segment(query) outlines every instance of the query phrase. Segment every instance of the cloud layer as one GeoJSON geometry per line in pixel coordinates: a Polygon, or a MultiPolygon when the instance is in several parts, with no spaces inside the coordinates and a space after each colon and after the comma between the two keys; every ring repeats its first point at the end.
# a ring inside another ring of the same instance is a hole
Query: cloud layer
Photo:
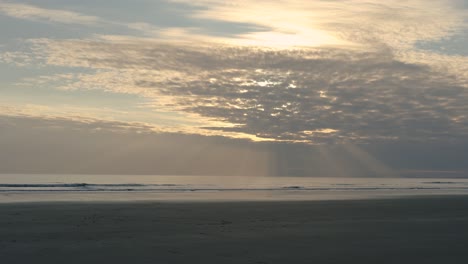
{"type": "MultiPolygon", "coordinates": [[[[142,109],[148,110],[148,116],[158,111],[178,115],[173,128],[156,123],[149,125],[159,131],[246,138],[259,141],[299,142],[313,144],[358,142],[365,143],[386,141],[453,142],[466,141],[468,134],[468,61],[466,57],[437,53],[416,48],[416,43],[436,41],[449,37],[466,28],[466,11],[441,1],[396,1],[386,4],[376,1],[280,1],[273,3],[262,1],[241,1],[231,4],[213,0],[193,1],[178,0],[173,2],[199,7],[187,16],[191,19],[209,20],[219,23],[242,23],[256,26],[228,37],[224,36],[203,35],[203,28],[159,28],[143,23],[124,24],[154,34],[155,38],[141,38],[133,36],[92,36],[82,39],[33,39],[25,41],[26,49],[14,52],[3,52],[0,57],[4,62],[24,66],[60,69],[59,73],[21,79],[20,86],[43,87],[64,90],[103,90],[109,93],[135,95],[145,99],[142,109]],[[195,125],[189,120],[198,120],[195,125]]],[[[65,23],[90,24],[104,19],[63,10],[53,10],[2,2],[0,12],[18,18],[65,23]]]]}
{"type": "Polygon", "coordinates": [[[427,65],[410,63],[398,60],[388,49],[368,51],[359,51],[335,48],[324,48],[293,50],[279,50],[226,46],[197,46],[175,45],[138,39],[114,40],[40,40],[34,41],[30,56],[38,58],[43,64],[66,67],[87,68],[95,70],[92,74],[59,75],[48,79],[61,89],[102,89],[115,93],[137,94],[150,100],[146,107],[198,115],[203,118],[224,123],[221,127],[206,125],[205,130],[242,133],[265,139],[313,143],[386,140],[461,140],[468,135],[468,108],[465,102],[468,98],[468,88],[454,74],[435,70],[427,65]]]}
{"type": "Polygon", "coordinates": [[[88,25],[95,25],[102,21],[99,17],[86,15],[75,12],[63,10],[53,9],[46,9],[31,5],[8,2],[0,2],[0,12],[8,16],[21,19],[25,19],[35,21],[39,21],[53,23],[75,24],[88,25]]]}

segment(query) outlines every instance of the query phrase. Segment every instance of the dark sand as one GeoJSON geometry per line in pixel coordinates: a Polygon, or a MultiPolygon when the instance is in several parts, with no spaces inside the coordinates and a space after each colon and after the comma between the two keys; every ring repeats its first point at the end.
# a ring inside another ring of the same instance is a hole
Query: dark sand
{"type": "Polygon", "coordinates": [[[468,263],[468,197],[434,197],[424,198],[350,201],[269,202],[169,203],[56,203],[0,204],[0,263],[169,263],[468,263]]]}

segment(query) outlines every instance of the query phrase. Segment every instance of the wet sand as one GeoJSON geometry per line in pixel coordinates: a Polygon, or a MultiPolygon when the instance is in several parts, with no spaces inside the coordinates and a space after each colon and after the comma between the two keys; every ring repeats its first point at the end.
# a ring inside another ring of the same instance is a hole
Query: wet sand
{"type": "Polygon", "coordinates": [[[435,197],[368,200],[286,202],[139,202],[93,203],[89,202],[43,203],[12,203],[0,204],[0,263],[232,263],[462,263],[468,263],[468,196],[435,197]]]}

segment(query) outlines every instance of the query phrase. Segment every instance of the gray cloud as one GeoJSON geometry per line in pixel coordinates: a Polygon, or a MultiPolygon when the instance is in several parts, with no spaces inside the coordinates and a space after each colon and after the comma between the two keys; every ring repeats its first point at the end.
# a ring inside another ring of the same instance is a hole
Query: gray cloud
{"type": "Polygon", "coordinates": [[[466,140],[468,133],[468,89],[464,80],[452,73],[434,69],[426,65],[400,61],[387,48],[369,51],[361,51],[331,48],[292,50],[275,50],[218,46],[202,46],[195,47],[134,40],[109,43],[105,41],[43,41],[36,42],[35,49],[45,53],[47,62],[52,65],[86,67],[98,70],[97,75],[107,72],[119,71],[120,86],[102,80],[98,85],[77,80],[75,86],[81,88],[94,85],[98,88],[120,93],[131,93],[150,98],[154,102],[153,107],[166,107],[235,125],[228,127],[205,126],[207,130],[245,133],[267,139],[313,143],[393,141],[398,140],[433,141],[451,141],[466,140]],[[160,103],[160,97],[171,98],[170,102],[160,103]],[[131,77],[122,77],[124,72],[131,77]]]}
{"type": "Polygon", "coordinates": [[[234,72],[241,81],[235,82],[221,70],[211,71],[208,77],[217,81],[201,80],[188,82],[184,81],[171,86],[169,90],[172,94],[185,96],[189,99],[180,99],[179,103],[188,106],[184,109],[206,116],[217,118],[240,125],[228,130],[260,135],[264,137],[291,140],[307,140],[320,143],[324,141],[370,141],[384,139],[443,140],[465,138],[468,132],[466,115],[468,108],[464,102],[468,97],[467,89],[459,85],[449,76],[434,72],[425,66],[407,64],[382,57],[349,60],[341,57],[322,59],[305,59],[281,54],[273,55],[273,59],[269,59],[270,54],[265,54],[266,59],[253,58],[259,64],[245,71],[234,72]],[[337,130],[333,133],[308,133],[308,131],[324,131],[328,129],[337,130]],[[253,68],[261,68],[262,72],[256,72],[253,68]]]}

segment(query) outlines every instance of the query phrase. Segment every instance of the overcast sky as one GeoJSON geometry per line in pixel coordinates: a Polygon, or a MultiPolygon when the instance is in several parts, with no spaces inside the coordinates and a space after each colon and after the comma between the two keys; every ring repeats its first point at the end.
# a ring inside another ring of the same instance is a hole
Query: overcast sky
{"type": "Polygon", "coordinates": [[[0,173],[183,174],[242,175],[355,176],[394,177],[399,176],[468,177],[468,0],[463,0],[342,0],[221,1],[217,0],[79,0],[40,0],[8,1],[0,0],[0,173]]]}

